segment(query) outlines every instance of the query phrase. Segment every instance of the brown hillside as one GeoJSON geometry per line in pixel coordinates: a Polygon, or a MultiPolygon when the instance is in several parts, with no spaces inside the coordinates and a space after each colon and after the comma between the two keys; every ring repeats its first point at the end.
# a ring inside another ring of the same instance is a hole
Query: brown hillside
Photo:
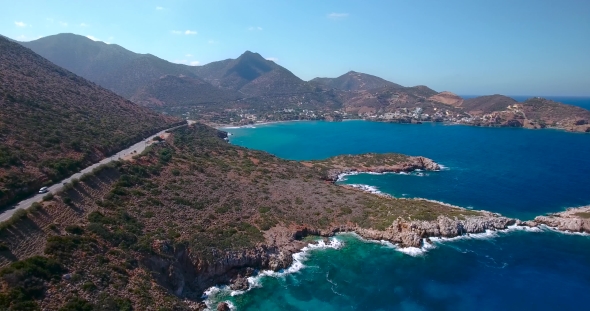
{"type": "Polygon", "coordinates": [[[446,91],[439,93],[428,98],[429,100],[441,103],[455,107],[461,106],[464,100],[459,96],[453,93],[446,91]]]}
{"type": "Polygon", "coordinates": [[[495,94],[497,95],[482,96],[465,100],[461,106],[467,112],[474,114],[484,114],[493,112],[506,110],[508,106],[512,105],[517,103],[517,101],[509,97],[502,95],[495,94]]]}
{"type": "Polygon", "coordinates": [[[166,128],[178,120],[159,115],[138,106],[72,73],[53,64],[19,44],[0,38],[0,207],[35,191],[45,184],[55,182],[68,175],[163,128],[166,128]]]}
{"type": "MultiPolygon", "coordinates": [[[[391,232],[405,232],[419,240],[427,231],[415,233],[416,226],[400,220],[434,221],[441,215],[448,217],[446,223],[483,215],[479,212],[455,208],[425,201],[388,198],[342,187],[323,181],[321,177],[331,160],[308,164],[279,159],[267,153],[230,145],[223,140],[224,133],[202,125],[176,129],[165,142],[158,144],[131,162],[121,163],[81,182],[68,191],[48,201],[41,207],[24,216],[12,226],[0,231],[0,244],[5,246],[0,253],[0,265],[5,266],[0,272],[0,308],[15,310],[20,306],[38,306],[42,309],[55,310],[67,304],[77,303],[88,307],[109,305],[116,310],[128,305],[134,310],[147,310],[154,306],[176,310],[187,310],[198,301],[204,289],[251,273],[252,269],[280,269],[292,264],[291,254],[303,245],[301,238],[309,234],[328,234],[350,228],[398,243],[405,242],[391,237],[391,232]]],[[[408,158],[399,155],[373,156],[359,158],[367,165],[373,162],[395,164],[408,158]]]]}

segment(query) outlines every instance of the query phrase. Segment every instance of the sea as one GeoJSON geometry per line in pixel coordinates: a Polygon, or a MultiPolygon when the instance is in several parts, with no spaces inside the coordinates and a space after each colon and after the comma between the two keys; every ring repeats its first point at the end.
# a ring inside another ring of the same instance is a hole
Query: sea
{"type": "MultiPolygon", "coordinates": [[[[421,248],[401,248],[383,241],[367,241],[353,234],[336,235],[328,242],[313,243],[296,255],[294,266],[278,273],[263,271],[250,279],[251,289],[245,292],[235,292],[222,285],[209,289],[206,302],[213,308],[219,301],[227,301],[234,310],[590,310],[590,235],[557,232],[549,228],[514,228],[505,231],[490,232],[451,239],[435,239],[421,248]]],[[[534,130],[507,128],[492,128],[426,123],[419,125],[383,123],[366,121],[324,122],[307,121],[270,124],[228,129],[231,143],[254,149],[264,150],[282,158],[297,160],[321,159],[342,154],[378,153],[391,152],[425,156],[443,165],[442,171],[407,174],[362,174],[347,176],[340,183],[359,185],[376,192],[407,198],[425,198],[473,209],[486,210],[525,220],[532,219],[536,216],[590,204],[590,135],[556,130],[534,130]]],[[[570,97],[556,97],[550,99],[590,109],[590,98],[570,97]]],[[[529,97],[523,96],[514,98],[521,101],[529,97]]]]}

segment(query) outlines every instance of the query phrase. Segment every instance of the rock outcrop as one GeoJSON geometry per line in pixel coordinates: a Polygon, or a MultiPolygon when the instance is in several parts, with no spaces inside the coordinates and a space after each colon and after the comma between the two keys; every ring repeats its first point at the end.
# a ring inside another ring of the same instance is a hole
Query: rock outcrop
{"type": "Polygon", "coordinates": [[[412,172],[417,170],[434,171],[439,171],[441,168],[439,164],[430,159],[420,156],[416,157],[409,157],[405,160],[394,164],[373,164],[373,165],[360,162],[356,165],[336,167],[328,170],[324,179],[334,182],[336,182],[341,174],[360,173],[366,173],[370,172],[375,173],[385,173],[392,172],[396,173],[405,172],[412,172]]]}
{"type": "Polygon", "coordinates": [[[452,219],[440,216],[434,221],[410,221],[396,220],[393,225],[384,231],[380,231],[371,229],[357,228],[354,231],[364,238],[374,240],[385,240],[403,247],[421,247],[424,240],[433,237],[445,237],[447,238],[460,236],[465,234],[482,233],[488,230],[502,230],[511,225],[517,224],[517,220],[493,215],[490,214],[485,216],[462,219],[452,219]]]}
{"type": "Polygon", "coordinates": [[[537,216],[534,221],[538,224],[542,224],[562,231],[590,233],[590,206],[584,206],[586,207],[571,208],[563,212],[551,214],[544,216],[537,216]]]}
{"type": "Polygon", "coordinates": [[[275,227],[268,231],[266,237],[266,242],[253,249],[236,252],[228,252],[213,261],[203,258],[193,257],[188,249],[181,246],[173,247],[165,243],[161,243],[160,251],[164,253],[146,258],[143,262],[150,270],[158,272],[157,282],[169,289],[177,296],[197,298],[207,288],[216,284],[229,284],[233,290],[244,290],[248,288],[247,277],[252,276],[255,270],[272,270],[277,271],[289,267],[293,262],[293,254],[300,251],[308,243],[301,241],[304,237],[312,235],[330,237],[338,233],[353,232],[366,239],[373,240],[384,240],[402,247],[421,247],[426,239],[433,237],[454,237],[467,234],[482,233],[488,230],[503,230],[514,224],[524,224],[519,221],[488,212],[481,212],[480,216],[467,217],[463,219],[440,216],[435,220],[429,221],[397,219],[385,230],[370,229],[351,224],[345,225],[336,225],[328,229],[323,230],[302,226],[288,227],[275,227]]]}

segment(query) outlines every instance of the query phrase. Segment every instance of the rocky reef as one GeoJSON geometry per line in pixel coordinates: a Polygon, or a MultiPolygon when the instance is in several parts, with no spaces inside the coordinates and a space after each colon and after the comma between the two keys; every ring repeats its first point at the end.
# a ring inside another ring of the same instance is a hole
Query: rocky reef
{"type": "Polygon", "coordinates": [[[583,206],[585,207],[571,208],[563,212],[550,214],[543,216],[538,216],[533,220],[537,224],[542,224],[556,229],[561,231],[590,233],[590,206],[583,206]]]}

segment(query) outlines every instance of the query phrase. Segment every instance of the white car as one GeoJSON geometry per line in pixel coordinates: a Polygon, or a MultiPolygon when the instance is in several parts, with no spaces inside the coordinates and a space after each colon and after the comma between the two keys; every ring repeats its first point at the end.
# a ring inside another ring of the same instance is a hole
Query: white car
{"type": "Polygon", "coordinates": [[[44,187],[40,188],[40,189],[38,193],[42,194],[43,193],[47,193],[48,191],[48,187],[44,187]]]}

